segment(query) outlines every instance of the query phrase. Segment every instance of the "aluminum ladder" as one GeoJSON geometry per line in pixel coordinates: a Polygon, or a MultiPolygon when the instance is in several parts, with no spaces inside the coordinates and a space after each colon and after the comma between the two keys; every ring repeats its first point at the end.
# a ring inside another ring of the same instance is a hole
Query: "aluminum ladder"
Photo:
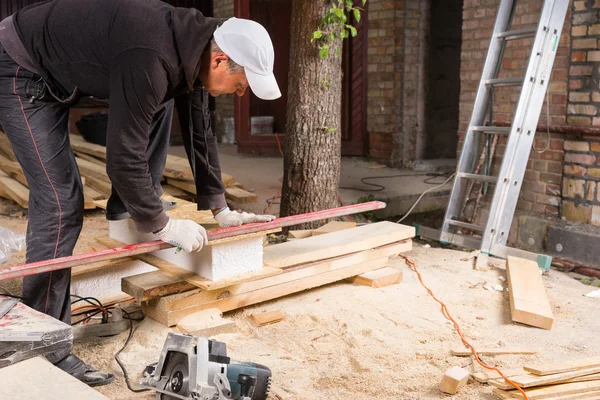
{"type": "MultiPolygon", "coordinates": [[[[466,134],[441,232],[426,228],[427,233],[419,226],[419,235],[437,239],[441,242],[480,250],[483,255],[493,255],[503,258],[510,254],[532,259],[531,253],[509,248],[506,245],[515,210],[556,54],[568,6],[570,0],[545,0],[537,27],[532,29],[509,30],[515,8],[515,0],[501,0],[498,10],[493,32],[474,104],[474,108],[466,134]],[[496,185],[485,226],[466,222],[460,218],[470,181],[477,181],[496,185]],[[505,46],[509,40],[535,37],[525,76],[521,78],[498,78],[505,46]],[[486,126],[486,113],[492,109],[493,90],[496,86],[522,86],[520,95],[511,126],[486,126]],[[475,162],[478,158],[479,140],[486,135],[509,135],[498,176],[474,173],[475,162]],[[460,228],[480,233],[481,239],[456,233],[460,228]]],[[[547,270],[551,259],[537,259],[541,267],[547,270]]]]}

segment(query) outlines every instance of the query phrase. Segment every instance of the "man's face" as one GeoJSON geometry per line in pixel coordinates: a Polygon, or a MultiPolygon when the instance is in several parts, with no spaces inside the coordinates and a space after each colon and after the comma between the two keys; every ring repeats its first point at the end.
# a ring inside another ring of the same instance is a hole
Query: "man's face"
{"type": "Polygon", "coordinates": [[[238,96],[242,96],[248,86],[248,82],[244,72],[236,73],[231,73],[229,69],[229,57],[223,53],[211,53],[210,67],[208,69],[207,74],[202,81],[205,89],[214,97],[224,94],[237,94],[238,96]]]}

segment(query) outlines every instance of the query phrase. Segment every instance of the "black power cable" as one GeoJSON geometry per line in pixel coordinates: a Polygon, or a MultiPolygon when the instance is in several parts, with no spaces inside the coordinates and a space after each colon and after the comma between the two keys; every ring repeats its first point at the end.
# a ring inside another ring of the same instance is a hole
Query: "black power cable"
{"type": "Polygon", "coordinates": [[[124,376],[125,382],[129,390],[135,393],[139,393],[144,392],[151,391],[151,389],[133,389],[129,381],[129,377],[126,369],[119,358],[119,356],[123,350],[127,347],[133,336],[133,321],[136,319],[131,318],[131,316],[126,310],[122,310],[125,314],[130,323],[129,328],[129,333],[127,338],[124,344],[120,350],[116,353],[114,358],[120,367],[122,371],[124,376]]]}

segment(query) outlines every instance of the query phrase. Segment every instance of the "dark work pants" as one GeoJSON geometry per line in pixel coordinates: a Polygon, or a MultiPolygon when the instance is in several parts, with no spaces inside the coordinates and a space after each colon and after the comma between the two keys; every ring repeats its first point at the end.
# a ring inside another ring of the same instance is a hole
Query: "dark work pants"
{"type": "MultiPolygon", "coordinates": [[[[72,255],[83,224],[84,203],[83,198],[83,189],[79,172],[69,141],[69,108],[54,100],[29,100],[37,94],[40,85],[40,77],[16,64],[0,46],[0,122],[12,145],[13,149],[26,177],[30,189],[28,219],[26,259],[28,263],[72,255]]],[[[52,272],[23,277],[23,296],[26,305],[71,325],[71,312],[70,291],[71,269],[65,269],[52,272]]],[[[147,154],[154,187],[161,191],[160,181],[166,160],[173,108],[172,100],[156,114],[150,130],[150,142],[147,154]]],[[[56,364],[67,354],[52,354],[47,358],[56,364]]]]}

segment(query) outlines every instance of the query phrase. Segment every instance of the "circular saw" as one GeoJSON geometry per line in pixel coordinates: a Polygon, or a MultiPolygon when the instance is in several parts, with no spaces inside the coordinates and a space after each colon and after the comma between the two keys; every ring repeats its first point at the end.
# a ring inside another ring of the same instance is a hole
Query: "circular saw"
{"type": "Polygon", "coordinates": [[[157,391],[157,400],[266,400],[269,392],[271,377],[270,369],[259,364],[251,363],[242,363],[231,361],[227,355],[226,344],[218,341],[183,334],[169,333],[166,340],[158,362],[146,367],[143,378],[139,385],[157,391]]]}

